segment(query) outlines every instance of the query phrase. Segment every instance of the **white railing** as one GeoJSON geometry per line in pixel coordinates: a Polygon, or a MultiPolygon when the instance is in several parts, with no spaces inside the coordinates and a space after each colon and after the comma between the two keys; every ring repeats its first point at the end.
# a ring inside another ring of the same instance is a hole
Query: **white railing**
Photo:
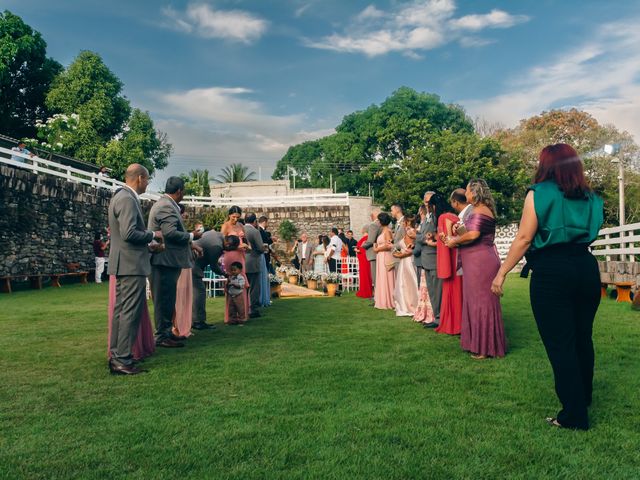
{"type": "MultiPolygon", "coordinates": [[[[311,193],[303,195],[248,197],[208,197],[186,196],[182,203],[194,206],[229,207],[235,205],[242,207],[307,206],[324,206],[349,205],[349,193],[311,193]]],[[[0,147],[0,162],[11,166],[29,170],[33,172],[51,175],[61,178],[71,182],[89,185],[98,188],[103,188],[113,191],[124,186],[123,182],[70,166],[0,147]],[[23,158],[25,162],[14,160],[10,157],[18,157],[23,158]],[[10,155],[7,159],[4,155],[10,155]]],[[[162,195],[156,192],[147,191],[141,198],[154,201],[162,195]]]]}
{"type": "Polygon", "coordinates": [[[626,261],[635,262],[635,255],[640,255],[640,247],[637,246],[640,242],[640,222],[619,227],[607,228],[600,230],[598,238],[592,245],[592,251],[595,256],[605,256],[607,261],[611,261],[613,256],[617,256],[619,261],[626,261]]]}
{"type": "MultiPolygon", "coordinates": [[[[92,186],[96,188],[103,188],[113,191],[124,186],[123,182],[73,167],[8,149],[0,146],[0,154],[10,155],[9,159],[0,155],[0,162],[11,166],[29,170],[35,173],[41,173],[63,178],[70,182],[83,184],[92,186]],[[23,163],[10,157],[17,157],[25,159],[23,163]]],[[[150,200],[157,200],[161,195],[153,192],[147,192],[140,197],[150,200]]]]}
{"type": "Polygon", "coordinates": [[[280,206],[284,207],[289,206],[324,206],[349,205],[349,197],[348,193],[338,193],[334,194],[328,193],[311,194],[302,195],[292,195],[249,197],[208,197],[186,196],[184,198],[183,203],[197,206],[205,206],[228,207],[234,205],[242,207],[273,206],[280,206]]]}

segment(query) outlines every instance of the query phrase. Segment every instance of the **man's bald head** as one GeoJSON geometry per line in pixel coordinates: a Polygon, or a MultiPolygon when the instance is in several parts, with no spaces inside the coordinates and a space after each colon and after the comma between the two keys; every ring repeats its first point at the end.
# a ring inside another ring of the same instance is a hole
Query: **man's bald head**
{"type": "Polygon", "coordinates": [[[145,192],[149,182],[149,174],[148,170],[144,166],[140,164],[135,163],[130,165],[129,165],[125,173],[125,183],[133,189],[139,194],[141,194],[145,192]]]}
{"type": "Polygon", "coordinates": [[[373,207],[371,210],[371,220],[374,221],[377,219],[379,213],[381,213],[381,209],[378,207],[373,207]]]}

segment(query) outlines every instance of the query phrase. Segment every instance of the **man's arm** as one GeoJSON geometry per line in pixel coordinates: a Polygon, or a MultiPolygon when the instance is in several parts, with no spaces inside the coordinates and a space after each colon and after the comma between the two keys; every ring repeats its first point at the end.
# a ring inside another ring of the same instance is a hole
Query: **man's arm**
{"type": "Polygon", "coordinates": [[[138,208],[135,201],[132,197],[121,195],[116,201],[114,208],[115,215],[118,219],[118,224],[121,236],[124,241],[136,245],[145,245],[151,242],[154,236],[153,232],[149,230],[140,230],[137,225],[138,215],[138,208]]]}
{"type": "Polygon", "coordinates": [[[172,207],[163,207],[156,212],[156,220],[159,225],[166,243],[170,243],[176,245],[187,245],[191,239],[190,233],[178,230],[178,227],[180,220],[177,213],[172,207]]]}
{"type": "Polygon", "coordinates": [[[258,231],[254,228],[251,229],[249,229],[249,233],[248,238],[251,248],[255,251],[259,253],[264,253],[264,244],[260,235],[258,231]]]}
{"type": "Polygon", "coordinates": [[[367,231],[368,233],[368,237],[366,241],[361,245],[363,249],[367,250],[371,248],[375,242],[376,240],[377,227],[374,223],[370,224],[367,231]]]}

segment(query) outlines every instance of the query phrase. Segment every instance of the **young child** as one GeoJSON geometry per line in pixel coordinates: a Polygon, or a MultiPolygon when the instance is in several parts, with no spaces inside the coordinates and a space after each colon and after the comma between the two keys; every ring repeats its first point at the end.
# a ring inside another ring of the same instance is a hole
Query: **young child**
{"type": "Polygon", "coordinates": [[[229,275],[226,287],[227,291],[227,298],[229,317],[229,324],[236,325],[245,323],[245,308],[243,296],[246,282],[244,277],[242,274],[242,264],[238,262],[232,262],[229,268],[229,275]]]}

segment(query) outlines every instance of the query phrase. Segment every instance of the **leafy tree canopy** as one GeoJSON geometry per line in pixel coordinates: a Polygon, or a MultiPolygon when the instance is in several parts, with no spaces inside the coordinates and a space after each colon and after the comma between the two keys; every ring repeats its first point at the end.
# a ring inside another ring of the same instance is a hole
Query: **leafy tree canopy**
{"type": "Polygon", "coordinates": [[[62,70],[62,66],[54,60],[46,56],[46,43],[39,32],[35,31],[19,17],[6,10],[0,16],[0,132],[18,138],[35,136],[35,123],[37,119],[48,116],[44,103],[45,96],[54,77],[62,70]]]}
{"type": "Polygon", "coordinates": [[[201,170],[190,170],[188,174],[181,174],[180,177],[185,181],[185,195],[202,196],[210,196],[209,174],[208,170],[201,170]]]}

